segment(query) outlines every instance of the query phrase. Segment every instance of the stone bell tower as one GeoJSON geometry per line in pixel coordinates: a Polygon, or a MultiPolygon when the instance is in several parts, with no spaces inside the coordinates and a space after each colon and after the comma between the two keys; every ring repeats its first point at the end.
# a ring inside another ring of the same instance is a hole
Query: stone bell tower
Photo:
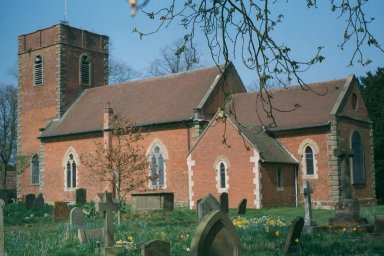
{"type": "Polygon", "coordinates": [[[30,164],[23,163],[26,167],[22,174],[18,175],[17,190],[19,200],[22,200],[25,194],[32,193],[36,194],[44,191],[44,180],[41,172],[44,168],[44,158],[38,137],[41,131],[54,119],[59,119],[76,99],[84,89],[107,85],[108,51],[108,37],[72,27],[65,23],[62,23],[27,34],[18,36],[19,87],[18,104],[18,156],[30,157],[30,164]]]}

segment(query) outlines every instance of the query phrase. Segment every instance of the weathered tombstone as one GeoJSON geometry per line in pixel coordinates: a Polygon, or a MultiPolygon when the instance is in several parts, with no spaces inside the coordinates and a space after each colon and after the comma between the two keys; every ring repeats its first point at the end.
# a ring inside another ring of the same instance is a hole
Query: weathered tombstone
{"type": "Polygon", "coordinates": [[[118,211],[120,208],[120,204],[118,203],[113,202],[112,197],[112,193],[104,192],[102,202],[96,204],[96,211],[102,213],[103,213],[104,219],[104,231],[103,248],[101,248],[101,253],[105,255],[121,251],[125,248],[119,247],[114,247],[114,235],[113,216],[112,212],[114,211],[118,211]]]}
{"type": "Polygon", "coordinates": [[[238,215],[242,215],[245,214],[246,210],[247,203],[247,199],[242,199],[238,206],[238,215]]]}
{"type": "Polygon", "coordinates": [[[227,215],[220,210],[214,210],[205,215],[197,227],[191,243],[191,256],[236,256],[240,255],[241,251],[240,244],[240,239],[235,227],[232,222],[227,215]]]}
{"type": "Polygon", "coordinates": [[[304,223],[304,219],[301,217],[296,217],[292,222],[289,230],[288,233],[283,251],[284,254],[286,254],[294,249],[297,245],[300,239],[301,234],[303,229],[304,223]]]}
{"type": "Polygon", "coordinates": [[[170,243],[166,241],[158,240],[153,240],[146,244],[142,245],[141,252],[141,256],[169,256],[170,254],[170,243]]]}
{"type": "Polygon", "coordinates": [[[0,200],[0,256],[2,256],[6,255],[5,245],[4,240],[5,239],[4,234],[4,229],[3,212],[3,208],[5,207],[5,203],[1,198],[0,200]]]}
{"type": "Polygon", "coordinates": [[[196,205],[196,218],[198,221],[199,217],[199,213],[198,206],[202,199],[203,198],[199,198],[198,200],[197,198],[196,205]]]}
{"type": "Polygon", "coordinates": [[[33,194],[27,194],[25,198],[26,202],[26,209],[31,209],[33,208],[33,204],[35,199],[35,195],[33,194]]]}
{"type": "Polygon", "coordinates": [[[340,163],[341,177],[341,197],[340,201],[336,203],[335,210],[335,217],[328,220],[329,224],[339,226],[352,226],[364,224],[368,224],[367,219],[360,217],[359,212],[360,208],[358,200],[352,198],[352,188],[350,178],[350,167],[349,165],[350,159],[353,155],[353,151],[345,146],[345,143],[341,142],[339,147],[334,153],[339,159],[340,163]]]}
{"type": "Polygon", "coordinates": [[[224,213],[228,213],[229,211],[228,193],[225,192],[220,194],[220,201],[221,209],[224,213]]]}
{"type": "Polygon", "coordinates": [[[75,207],[70,211],[70,226],[74,228],[83,228],[85,224],[84,215],[83,211],[81,208],[75,207]]]}
{"type": "Polygon", "coordinates": [[[64,220],[68,220],[69,219],[70,211],[67,202],[55,202],[54,205],[54,221],[64,220]]]}
{"type": "Polygon", "coordinates": [[[75,194],[76,201],[76,205],[81,205],[86,203],[86,189],[84,188],[78,188],[80,189],[76,189],[75,194]]]}
{"type": "Polygon", "coordinates": [[[104,232],[103,228],[98,228],[96,229],[90,229],[86,230],[82,229],[78,229],[78,238],[80,242],[81,243],[94,242],[101,241],[99,242],[103,241],[104,237],[104,232]]]}
{"type": "Polygon", "coordinates": [[[39,193],[38,195],[33,202],[33,210],[41,210],[44,206],[44,198],[42,194],[43,193],[39,193]]]}
{"type": "Polygon", "coordinates": [[[197,207],[197,217],[199,222],[205,215],[214,210],[220,210],[221,208],[220,204],[219,203],[214,196],[209,193],[209,194],[202,199],[201,200],[198,204],[197,207]]]}
{"type": "Polygon", "coordinates": [[[384,215],[377,215],[375,218],[374,231],[374,235],[377,236],[384,236],[384,215]]]}
{"type": "Polygon", "coordinates": [[[303,186],[302,191],[300,191],[304,194],[304,198],[305,218],[305,223],[304,221],[305,231],[308,232],[312,232],[313,230],[313,226],[316,226],[316,222],[315,221],[312,217],[312,211],[311,194],[313,193],[313,189],[312,189],[308,180],[305,180],[303,186]]]}

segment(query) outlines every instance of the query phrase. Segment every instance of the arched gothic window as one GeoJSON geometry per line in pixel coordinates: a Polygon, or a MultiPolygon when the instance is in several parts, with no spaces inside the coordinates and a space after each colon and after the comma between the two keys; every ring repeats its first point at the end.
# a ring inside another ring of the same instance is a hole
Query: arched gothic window
{"type": "Polygon", "coordinates": [[[75,158],[74,160],[74,155],[71,153],[70,153],[67,158],[66,167],[66,188],[69,189],[76,188],[77,184],[77,166],[75,158]]]}
{"type": "Polygon", "coordinates": [[[306,169],[306,174],[309,175],[314,175],[314,156],[312,148],[309,146],[308,145],[305,149],[305,153],[306,169]]]}
{"type": "Polygon", "coordinates": [[[228,185],[228,169],[227,165],[224,161],[220,161],[218,164],[217,169],[217,186],[219,193],[226,192],[227,192],[229,186],[228,185]]]}
{"type": "Polygon", "coordinates": [[[363,146],[361,137],[359,133],[360,132],[354,131],[352,135],[351,141],[353,154],[352,163],[353,180],[353,184],[364,184],[365,182],[364,163],[363,146]]]}
{"type": "Polygon", "coordinates": [[[32,158],[32,166],[31,179],[31,183],[34,184],[39,184],[39,177],[40,171],[39,160],[39,156],[35,154],[32,158]]]}
{"type": "Polygon", "coordinates": [[[34,60],[34,84],[37,85],[42,85],[43,83],[43,59],[41,55],[37,55],[34,60]]]}
{"type": "Polygon", "coordinates": [[[90,57],[86,55],[82,55],[80,58],[80,84],[83,85],[91,85],[91,59],[90,57]]]}
{"type": "Polygon", "coordinates": [[[150,185],[153,187],[164,187],[165,185],[165,169],[164,154],[161,149],[158,145],[156,145],[152,148],[150,156],[151,165],[150,168],[150,177],[151,175],[150,185]]]}

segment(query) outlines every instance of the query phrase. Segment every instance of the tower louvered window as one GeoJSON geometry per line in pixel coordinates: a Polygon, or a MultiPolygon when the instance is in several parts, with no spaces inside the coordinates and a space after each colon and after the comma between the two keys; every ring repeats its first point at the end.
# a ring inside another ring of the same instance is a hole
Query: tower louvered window
{"type": "Polygon", "coordinates": [[[80,66],[80,83],[83,85],[91,85],[91,60],[89,56],[85,55],[83,55],[82,57],[81,55],[80,66]]]}
{"type": "Polygon", "coordinates": [[[34,81],[35,85],[39,85],[43,84],[43,59],[41,55],[37,55],[35,58],[34,63],[34,81]]]}

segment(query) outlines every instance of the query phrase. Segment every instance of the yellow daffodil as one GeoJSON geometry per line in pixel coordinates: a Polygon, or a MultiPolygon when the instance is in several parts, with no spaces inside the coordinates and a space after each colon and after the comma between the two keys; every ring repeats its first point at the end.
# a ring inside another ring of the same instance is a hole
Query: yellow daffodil
{"type": "Polygon", "coordinates": [[[275,234],[277,238],[280,234],[280,233],[277,229],[275,233],[275,234]]]}
{"type": "Polygon", "coordinates": [[[133,241],[133,237],[132,236],[128,236],[128,238],[127,238],[129,242],[132,242],[133,241]]]}

